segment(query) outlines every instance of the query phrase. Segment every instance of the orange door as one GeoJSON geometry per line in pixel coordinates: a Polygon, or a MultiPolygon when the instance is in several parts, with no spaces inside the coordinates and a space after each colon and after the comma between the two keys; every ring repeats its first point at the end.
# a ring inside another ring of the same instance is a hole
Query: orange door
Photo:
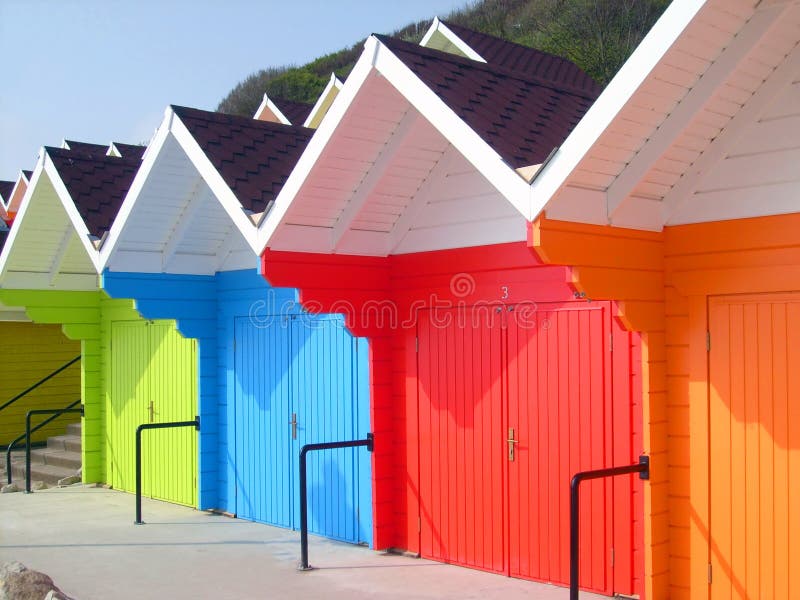
{"type": "Polygon", "coordinates": [[[800,598],[800,293],[717,297],[709,298],[710,366],[710,552],[712,571],[711,595],[713,599],[745,598],[750,599],[800,598]]]}

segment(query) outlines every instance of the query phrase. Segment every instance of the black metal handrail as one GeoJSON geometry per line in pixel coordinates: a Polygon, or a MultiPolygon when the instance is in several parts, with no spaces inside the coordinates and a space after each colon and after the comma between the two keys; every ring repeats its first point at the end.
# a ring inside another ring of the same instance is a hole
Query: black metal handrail
{"type": "MultiPolygon", "coordinates": [[[[46,424],[64,414],[71,413],[79,413],[82,417],[84,413],[83,405],[79,408],[70,408],[69,406],[62,409],[37,409],[28,411],[26,415],[25,452],[26,478],[26,493],[31,493],[31,434],[46,424]],[[30,425],[32,415],[44,415],[46,414],[53,415],[32,429],[30,425]]],[[[81,400],[79,400],[70,405],[73,406],[81,400]]]]}
{"type": "Polygon", "coordinates": [[[18,394],[0,406],[0,412],[39,387],[43,384],[57,375],[81,359],[81,354],[76,357],[46,376],[22,392],[18,394]]]}
{"type": "Polygon", "coordinates": [[[582,481],[635,473],[639,473],[640,479],[649,480],[649,456],[641,455],[637,464],[575,473],[570,482],[570,600],[578,600],[579,596],[579,486],[582,481]]]}
{"type": "MultiPolygon", "coordinates": [[[[80,398],[62,409],[53,409],[58,414],[54,414],[32,429],[29,432],[26,426],[26,432],[13,440],[8,446],[6,450],[6,461],[7,483],[12,484],[11,459],[11,453],[15,445],[22,440],[27,438],[26,446],[30,445],[29,441],[30,433],[33,433],[51,422],[67,411],[71,411],[77,405],[81,403],[80,398]]],[[[83,407],[80,411],[83,415],[83,407]]],[[[28,473],[31,469],[27,469],[28,473]]]]}
{"type": "Polygon", "coordinates": [[[136,437],[135,441],[136,447],[136,461],[135,465],[136,473],[136,518],[134,524],[138,525],[145,524],[141,517],[142,512],[141,505],[141,435],[143,430],[188,427],[194,427],[198,432],[200,429],[200,417],[196,415],[195,420],[190,421],[155,423],[140,424],[136,430],[136,437]]]}
{"type": "Polygon", "coordinates": [[[305,444],[300,451],[299,469],[300,485],[300,523],[301,545],[301,562],[297,570],[304,571],[311,570],[308,559],[308,539],[307,472],[307,454],[312,451],[365,446],[370,453],[374,451],[374,437],[373,433],[367,433],[366,439],[349,441],[305,444]]]}

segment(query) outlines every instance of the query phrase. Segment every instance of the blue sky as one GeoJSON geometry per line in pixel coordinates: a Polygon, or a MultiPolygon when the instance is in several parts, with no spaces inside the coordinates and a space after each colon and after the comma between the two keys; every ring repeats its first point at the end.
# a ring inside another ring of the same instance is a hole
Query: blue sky
{"type": "Polygon", "coordinates": [[[169,103],[213,110],[235,83],[263,67],[302,63],[352,44],[373,32],[388,33],[412,21],[444,15],[467,4],[467,0],[282,0],[0,0],[0,163],[0,180],[14,179],[20,168],[33,169],[41,145],[58,145],[64,138],[103,143],[113,140],[132,143],[149,141],[169,103]]]}

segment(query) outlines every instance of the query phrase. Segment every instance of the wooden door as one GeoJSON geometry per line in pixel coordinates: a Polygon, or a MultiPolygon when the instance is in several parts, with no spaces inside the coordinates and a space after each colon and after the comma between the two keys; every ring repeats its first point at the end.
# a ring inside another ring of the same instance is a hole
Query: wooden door
{"type": "Polygon", "coordinates": [[[421,528],[421,552],[424,557],[500,573],[506,572],[505,521],[505,458],[502,367],[503,339],[501,316],[488,307],[483,310],[464,309],[421,311],[418,325],[419,473],[421,528]]]}
{"type": "MultiPolygon", "coordinates": [[[[608,450],[612,441],[609,429],[610,405],[606,387],[609,374],[608,315],[604,303],[574,304],[560,305],[538,304],[536,312],[526,316],[512,311],[507,313],[508,357],[506,369],[508,381],[508,434],[512,430],[516,442],[513,460],[508,460],[509,550],[511,576],[569,585],[569,482],[574,472],[609,467],[608,450]]],[[[581,488],[581,560],[580,571],[582,588],[604,593],[612,593],[609,571],[612,527],[611,493],[613,484],[607,480],[584,482],[581,488]]]]}
{"type": "Polygon", "coordinates": [[[740,599],[800,598],[800,407],[800,293],[715,297],[709,298],[709,381],[710,463],[709,468],[711,591],[714,600],[740,599]]]}
{"type": "Polygon", "coordinates": [[[295,493],[290,452],[292,411],[290,406],[289,345],[289,326],[285,317],[275,317],[270,326],[262,326],[247,317],[235,318],[235,405],[233,436],[233,476],[235,480],[236,514],[241,518],[289,528],[293,525],[293,498],[295,493]]]}

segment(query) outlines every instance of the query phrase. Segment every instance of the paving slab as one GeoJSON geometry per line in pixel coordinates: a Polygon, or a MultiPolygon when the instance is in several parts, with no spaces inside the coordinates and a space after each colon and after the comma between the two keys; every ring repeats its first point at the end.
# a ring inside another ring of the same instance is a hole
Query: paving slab
{"type": "MultiPolygon", "coordinates": [[[[217,599],[274,598],[345,599],[380,598],[392,600],[447,598],[487,600],[517,598],[544,600],[567,600],[567,590],[415,558],[376,552],[370,549],[311,536],[309,555],[314,571],[298,573],[299,533],[147,499],[143,503],[144,525],[134,525],[134,496],[123,492],[90,486],[74,486],[27,494],[19,493],[0,496],[0,562],[18,560],[30,568],[47,573],[64,592],[80,600],[162,598],[212,598],[217,599]]],[[[593,594],[581,593],[582,600],[604,598],[593,594]]]]}

